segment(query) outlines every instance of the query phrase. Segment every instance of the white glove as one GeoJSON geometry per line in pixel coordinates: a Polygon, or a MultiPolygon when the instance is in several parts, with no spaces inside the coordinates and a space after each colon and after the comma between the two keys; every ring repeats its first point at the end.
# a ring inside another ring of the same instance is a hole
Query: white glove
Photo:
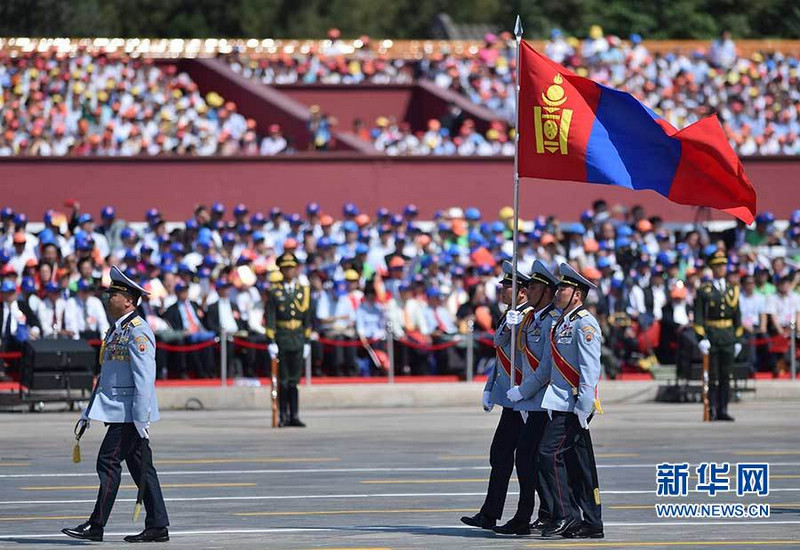
{"type": "Polygon", "coordinates": [[[512,402],[516,402],[521,401],[523,397],[518,387],[515,386],[507,391],[507,395],[508,399],[512,402]]]}
{"type": "Polygon", "coordinates": [[[90,427],[90,420],[88,414],[88,407],[82,411],[79,421],[79,423],[81,423],[86,427],[83,429],[89,429],[90,427]]]}
{"type": "Polygon", "coordinates": [[[514,310],[510,310],[506,315],[506,322],[508,326],[515,326],[520,324],[522,320],[522,313],[518,311],[514,310]]]}
{"type": "Polygon", "coordinates": [[[491,412],[495,404],[491,401],[491,392],[487,391],[483,391],[482,405],[485,412],[491,412]]]}
{"type": "Polygon", "coordinates": [[[588,429],[588,416],[590,415],[579,409],[575,408],[574,411],[578,418],[580,426],[584,429],[588,429]]]}
{"type": "Polygon", "coordinates": [[[519,411],[523,420],[523,423],[527,423],[528,413],[527,411],[519,411]]]}
{"type": "Polygon", "coordinates": [[[310,357],[311,349],[310,344],[306,343],[303,347],[303,360],[308,359],[309,355],[310,357]]]}
{"type": "Polygon", "coordinates": [[[138,433],[140,437],[145,439],[149,439],[149,434],[148,430],[149,426],[149,422],[142,422],[134,420],[134,424],[138,433]]]}
{"type": "Polygon", "coordinates": [[[737,343],[734,344],[734,358],[738,357],[742,350],[742,344],[737,342],[737,343]]]}
{"type": "Polygon", "coordinates": [[[702,339],[698,344],[698,346],[700,350],[703,355],[708,355],[710,350],[710,343],[708,339],[702,339]]]}
{"type": "Polygon", "coordinates": [[[548,416],[551,421],[552,421],[553,416],[552,412],[553,413],[552,409],[547,409],[548,416]]]}
{"type": "Polygon", "coordinates": [[[273,342],[268,345],[268,350],[271,357],[272,358],[277,358],[279,350],[278,349],[278,345],[273,342]]]}

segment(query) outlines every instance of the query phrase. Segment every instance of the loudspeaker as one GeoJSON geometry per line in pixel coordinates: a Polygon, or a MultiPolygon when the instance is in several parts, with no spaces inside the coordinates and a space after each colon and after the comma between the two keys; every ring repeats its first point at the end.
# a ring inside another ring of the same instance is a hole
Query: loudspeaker
{"type": "Polygon", "coordinates": [[[84,340],[57,340],[30,340],[26,345],[22,366],[21,384],[31,390],[69,389],[92,389],[93,371],[97,358],[97,352],[84,340]]]}

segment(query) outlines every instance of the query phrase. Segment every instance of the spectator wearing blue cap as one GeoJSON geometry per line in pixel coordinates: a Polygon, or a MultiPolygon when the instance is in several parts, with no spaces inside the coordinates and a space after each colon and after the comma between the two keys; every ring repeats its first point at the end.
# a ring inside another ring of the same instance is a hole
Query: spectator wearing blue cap
{"type": "MultiPolygon", "coordinates": [[[[215,334],[222,334],[223,330],[226,334],[241,337],[247,337],[247,326],[235,300],[231,297],[232,283],[226,276],[220,276],[215,283],[218,299],[207,308],[207,314],[205,320],[208,329],[215,334]]],[[[251,378],[254,373],[250,365],[245,369],[246,354],[244,349],[231,345],[227,346],[229,376],[238,377],[245,375],[251,378]]]]}
{"type": "Polygon", "coordinates": [[[125,226],[124,221],[117,219],[116,211],[113,206],[107,205],[101,209],[101,221],[100,225],[96,227],[95,231],[106,239],[110,250],[112,251],[119,247],[120,243],[120,233],[125,226]]]}
{"type": "Polygon", "coordinates": [[[343,205],[342,213],[343,211],[343,216],[345,221],[354,221],[356,216],[359,214],[359,210],[355,204],[351,202],[348,202],[343,205]]]}
{"type": "MultiPolygon", "coordinates": [[[[454,317],[444,304],[444,294],[438,287],[431,287],[426,290],[427,300],[427,305],[424,311],[427,333],[434,345],[452,341],[458,333],[454,317]]],[[[431,374],[442,374],[449,373],[451,369],[461,362],[457,355],[453,353],[451,348],[435,351],[432,355],[431,374]]]]}
{"type": "Polygon", "coordinates": [[[66,334],[75,339],[103,339],[110,325],[106,312],[101,301],[93,294],[95,290],[94,282],[90,279],[82,278],[77,281],[77,294],[67,300],[64,317],[64,327],[66,334]]]}
{"type": "MultiPolygon", "coordinates": [[[[215,334],[209,331],[203,323],[204,315],[203,311],[199,304],[190,298],[190,286],[184,278],[179,278],[174,286],[176,301],[165,310],[164,318],[173,330],[181,332],[184,344],[194,344],[207,341],[214,338],[215,334]]],[[[176,371],[174,375],[182,379],[188,379],[191,373],[198,377],[205,378],[210,378],[216,375],[212,348],[209,347],[187,353],[175,353],[176,371]]]]}
{"type": "Polygon", "coordinates": [[[358,350],[358,357],[359,371],[362,376],[383,375],[388,365],[388,357],[385,352],[386,346],[386,312],[384,306],[378,302],[376,290],[372,281],[368,281],[364,288],[363,299],[356,311],[356,334],[362,344],[362,348],[358,350]]]}

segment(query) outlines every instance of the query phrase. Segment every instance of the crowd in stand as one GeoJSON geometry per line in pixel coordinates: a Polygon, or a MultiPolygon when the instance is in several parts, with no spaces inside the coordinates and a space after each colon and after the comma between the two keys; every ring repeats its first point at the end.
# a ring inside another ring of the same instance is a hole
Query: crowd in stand
{"type": "MultiPolygon", "coordinates": [[[[349,202],[335,218],[311,202],[303,215],[273,207],[263,213],[239,203],[229,212],[224,205],[197,206],[185,223],[167,223],[156,208],[147,212],[144,223],[127,223],[117,217],[113,207],[105,207],[97,218],[70,202],[68,212],[46,211],[42,227],[31,230],[27,215],[7,207],[0,211],[1,336],[4,351],[19,350],[27,340],[41,338],[100,339],[109,326],[102,302],[110,266],[116,265],[151,293],[140,309],[160,341],[159,377],[213,377],[220,374],[215,340],[223,331],[231,337],[228,361],[231,376],[265,376],[267,364],[264,307],[270,286],[281,281],[274,259],[285,251],[292,251],[303,264],[301,280],[312,288],[314,323],[312,362],[317,375],[384,375],[387,330],[395,343],[396,374],[464,374],[466,333],[473,332],[479,373],[493,356],[490,337],[502,312],[497,291],[502,260],[511,258],[511,208],[503,208],[495,220],[474,208],[453,208],[437,213],[432,221],[420,221],[414,204],[395,214],[383,209],[367,214],[349,202]],[[168,346],[190,346],[179,352],[168,346]]],[[[774,373],[787,368],[787,338],[800,310],[797,263],[800,246],[800,210],[785,224],[762,212],[751,230],[741,225],[710,234],[703,226],[671,228],[639,207],[628,210],[597,201],[574,224],[543,216],[523,220],[519,244],[519,266],[526,271],[537,257],[552,269],[565,260],[598,285],[587,304],[596,312],[604,334],[603,364],[610,377],[627,368],[640,369],[678,362],[682,338],[690,338],[695,292],[707,273],[705,258],[719,248],[728,253],[730,284],[741,285],[742,322],[749,343],[740,359],[755,369],[774,373]]]]}
{"type": "MultiPolygon", "coordinates": [[[[586,39],[565,36],[557,29],[553,30],[544,51],[547,56],[578,74],[634,95],[676,127],[681,128],[713,113],[718,115],[732,145],[741,156],[762,155],[800,155],[800,58],[780,53],[756,53],[749,57],[737,55],[736,43],[725,33],[707,49],[654,53],[649,52],[639,35],[631,35],[627,40],[605,35],[600,27],[592,26],[586,39]]],[[[515,52],[511,34],[487,35],[477,54],[446,52],[433,54],[419,59],[393,59],[370,52],[368,39],[362,38],[355,52],[348,52],[335,33],[329,39],[327,48],[307,52],[259,57],[243,55],[232,57],[230,63],[234,70],[268,84],[328,84],[407,83],[414,78],[429,80],[444,88],[454,91],[495,112],[500,120],[512,122],[515,114],[515,52]]]]}
{"type": "MultiPolygon", "coordinates": [[[[13,56],[0,50],[0,156],[25,154],[37,156],[90,155],[120,156],[177,154],[186,155],[270,155],[293,151],[292,138],[285,136],[275,124],[264,129],[238,111],[237,106],[211,90],[203,96],[190,76],[173,65],[116,53],[105,53],[81,47],[69,55],[50,50],[13,56]]],[[[595,25],[583,41],[554,29],[543,53],[578,74],[633,94],[678,129],[716,112],[734,148],[741,155],[800,155],[800,58],[778,52],[740,56],[730,36],[724,34],[706,50],[651,53],[638,34],[625,39],[606,35],[595,25]]],[[[391,53],[377,53],[367,37],[345,43],[333,28],[327,40],[308,50],[268,54],[231,54],[226,58],[234,71],[268,84],[407,84],[424,78],[492,110],[503,123],[481,135],[464,126],[452,127],[441,120],[438,131],[429,127],[412,132],[404,121],[377,127],[366,136],[380,150],[393,154],[480,155],[509,154],[510,138],[505,126],[514,119],[515,50],[511,34],[487,35],[478,52],[455,53],[446,49],[417,59],[392,58],[391,53]]],[[[326,150],[333,124],[322,115],[322,124],[313,123],[314,149],[326,150]]]]}
{"type": "Polygon", "coordinates": [[[256,121],[241,114],[236,105],[212,91],[203,96],[190,76],[172,64],[158,65],[150,59],[133,59],[125,55],[91,53],[84,49],[69,57],[50,51],[13,57],[0,50],[0,156],[20,155],[49,156],[222,155],[272,155],[285,151],[288,146],[277,124],[262,130],[257,127],[256,121]]]}
{"type": "Polygon", "coordinates": [[[509,129],[508,125],[500,121],[492,122],[489,129],[483,133],[477,130],[473,119],[466,118],[458,107],[451,104],[448,108],[448,112],[440,119],[429,119],[426,130],[413,133],[408,122],[399,122],[393,117],[378,117],[370,131],[366,129],[360,121],[356,122],[357,135],[363,139],[372,142],[376,149],[392,156],[419,155],[453,156],[513,156],[515,152],[513,129],[509,129]]]}

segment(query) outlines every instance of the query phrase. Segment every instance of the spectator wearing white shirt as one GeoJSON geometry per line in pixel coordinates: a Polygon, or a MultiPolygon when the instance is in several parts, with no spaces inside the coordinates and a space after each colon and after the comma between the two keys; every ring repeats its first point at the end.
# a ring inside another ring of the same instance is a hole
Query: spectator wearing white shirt
{"type": "Polygon", "coordinates": [[[282,133],[280,125],[276,124],[271,124],[268,129],[269,133],[267,137],[263,138],[260,145],[260,155],[273,156],[285,152],[287,148],[288,143],[282,133]]]}
{"type": "Polygon", "coordinates": [[[376,302],[376,291],[373,284],[369,283],[365,286],[363,299],[356,312],[356,332],[364,347],[364,351],[359,350],[360,371],[363,376],[368,376],[372,373],[378,373],[378,368],[384,365],[375,365],[372,359],[366,351],[366,345],[371,346],[377,359],[377,351],[385,351],[386,327],[386,312],[383,305],[376,302]]]}
{"type": "Polygon", "coordinates": [[[763,340],[767,335],[767,319],[768,305],[766,296],[755,292],[755,278],[751,275],[747,275],[742,278],[742,289],[739,300],[739,305],[744,338],[748,344],[748,353],[754,370],[760,367],[772,372],[773,364],[773,359],[769,351],[769,346],[764,344],[756,345],[756,340],[763,340]]]}
{"type": "Polygon", "coordinates": [[[96,296],[92,295],[93,285],[91,281],[84,279],[80,279],[77,284],[78,289],[77,296],[73,296],[67,301],[64,318],[65,332],[74,339],[103,339],[110,325],[103,304],[96,296]]]}
{"type": "MultiPolygon", "coordinates": [[[[335,310],[335,320],[333,324],[333,333],[337,340],[352,341],[356,338],[356,313],[364,296],[359,287],[359,273],[349,268],[344,275],[348,291],[338,298],[335,310]]],[[[354,347],[336,347],[335,368],[337,372],[343,372],[351,376],[356,374],[356,351],[354,347]]]]}
{"type": "Polygon", "coordinates": [[[36,312],[41,328],[43,338],[56,338],[63,335],[66,304],[66,300],[61,296],[61,288],[57,283],[50,281],[45,286],[45,297],[42,299],[36,312]]]}

